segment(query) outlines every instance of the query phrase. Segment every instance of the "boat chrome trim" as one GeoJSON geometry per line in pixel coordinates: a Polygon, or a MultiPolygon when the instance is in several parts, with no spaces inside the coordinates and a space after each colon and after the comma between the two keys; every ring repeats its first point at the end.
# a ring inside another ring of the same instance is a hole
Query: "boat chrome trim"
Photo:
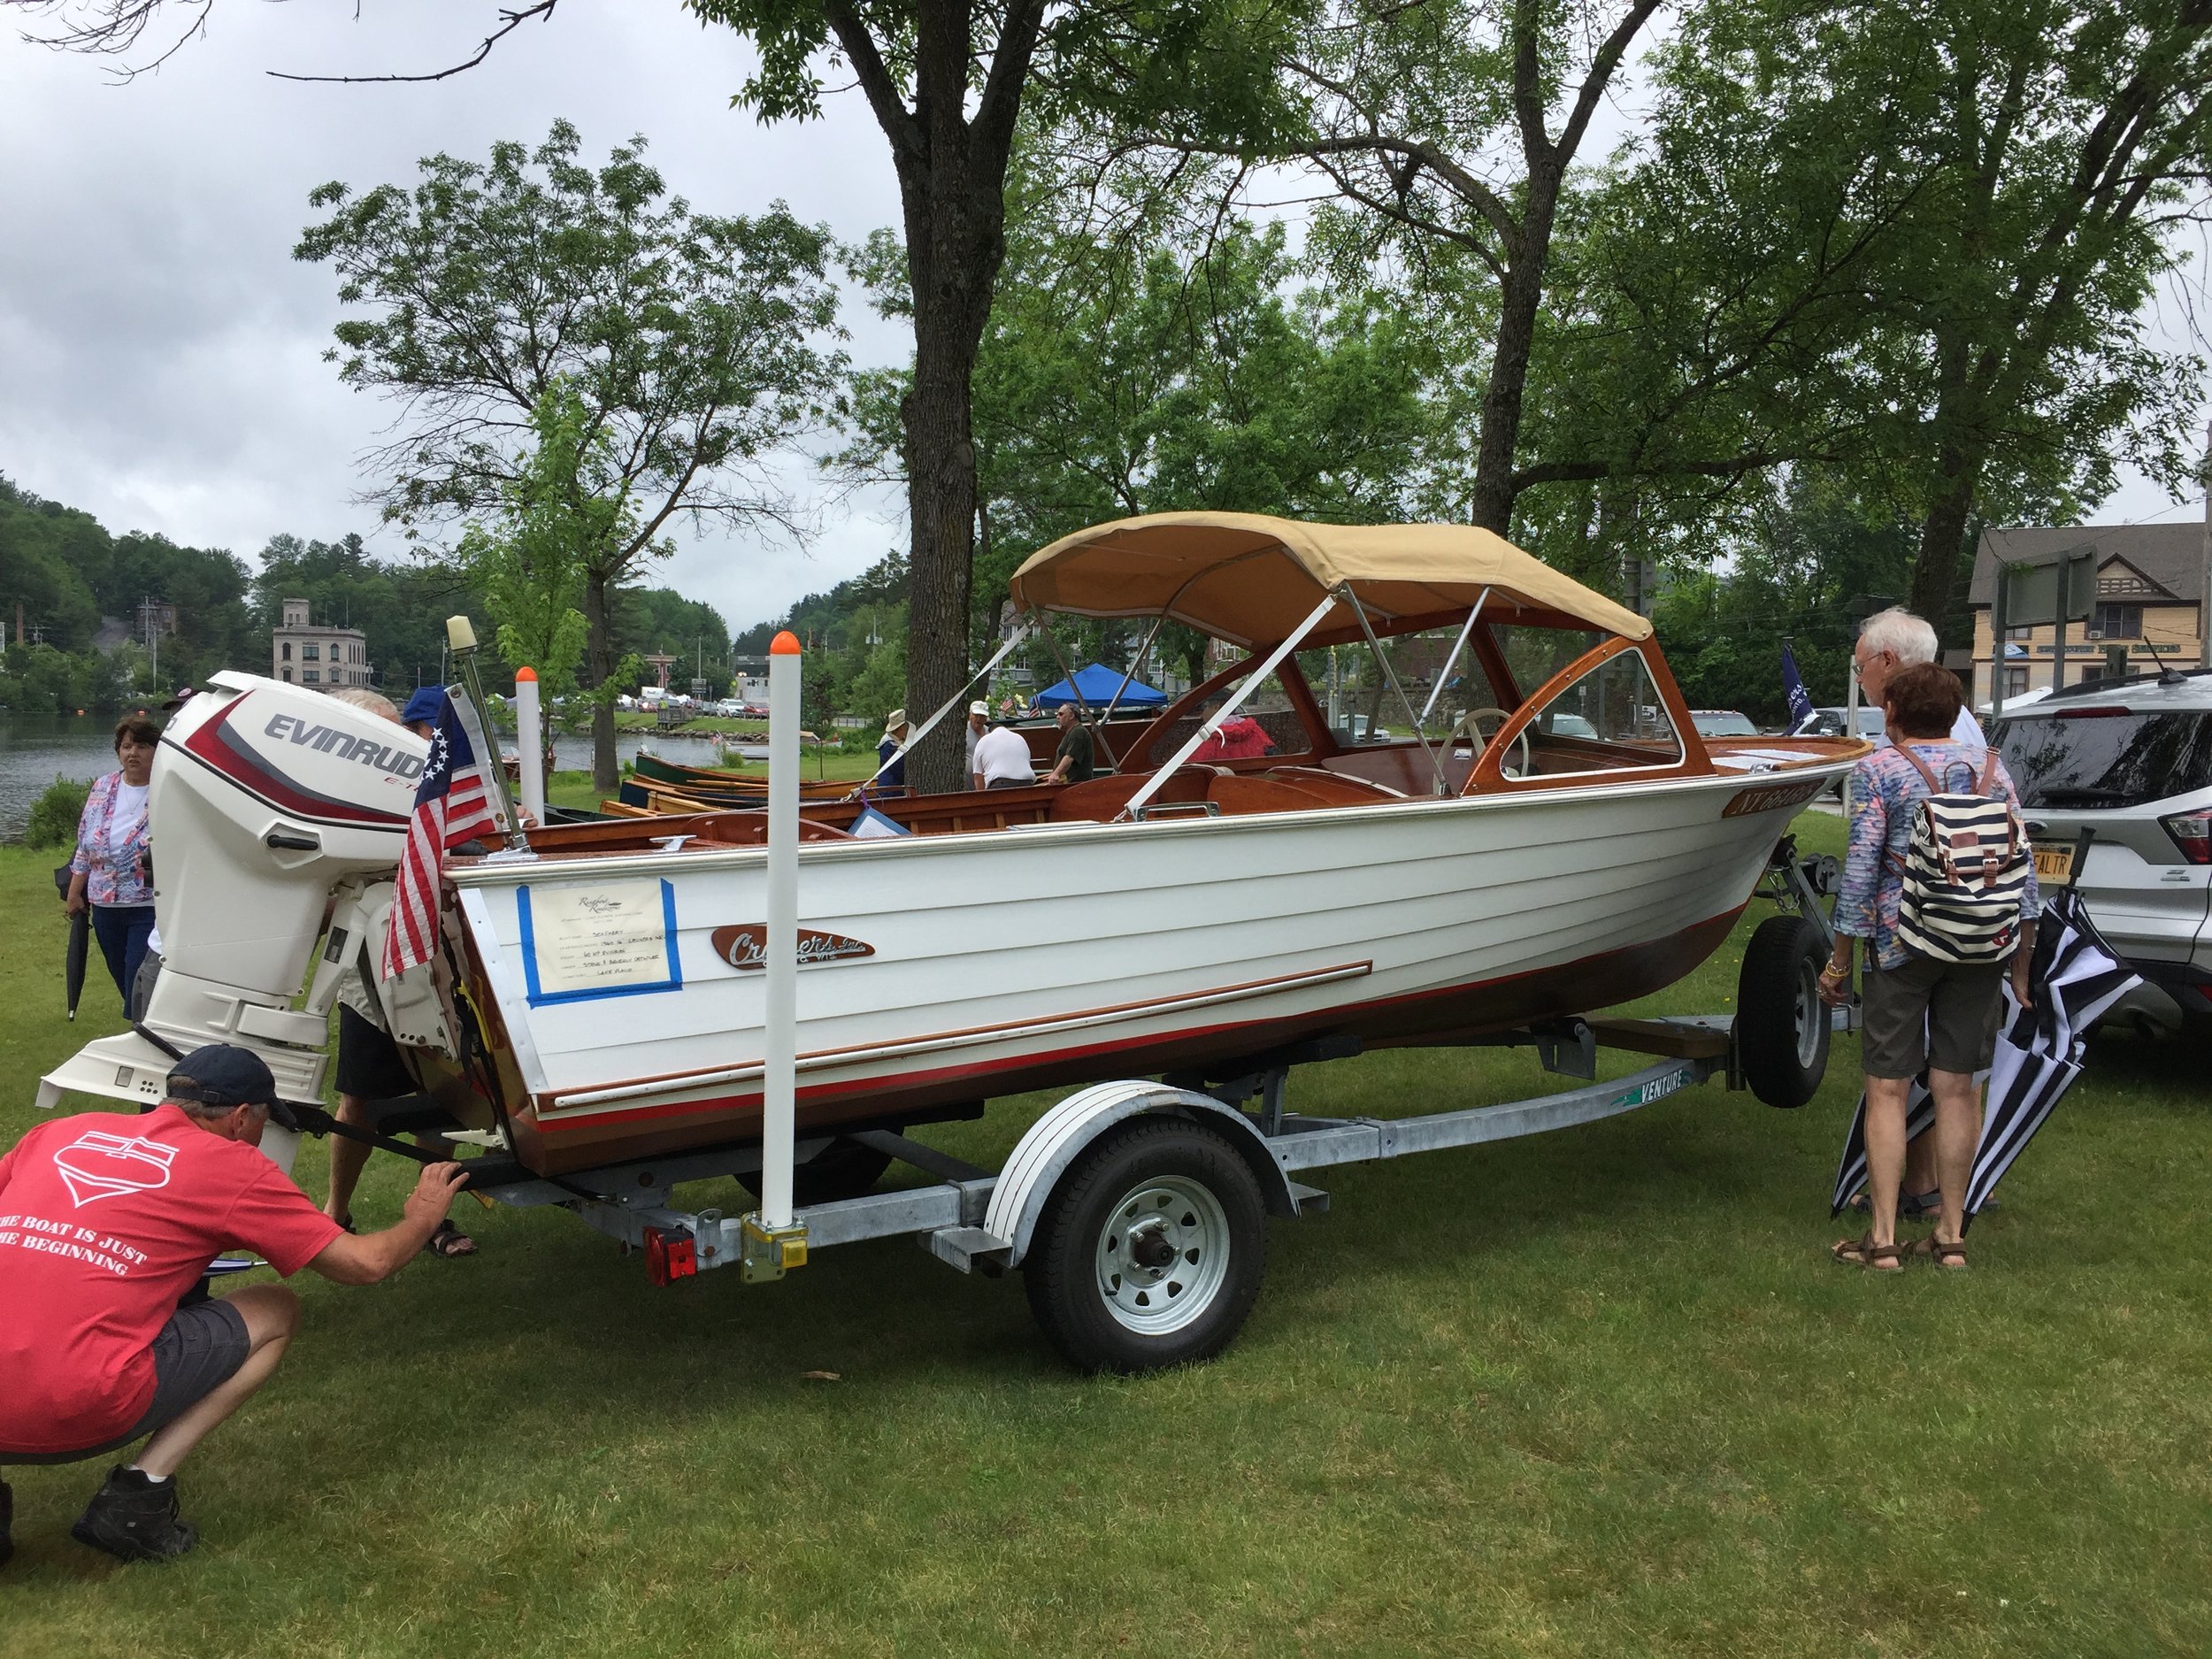
{"type": "MultiPolygon", "coordinates": [[[[805,1072],[878,1059],[904,1057],[982,1045],[1016,1033],[1041,1035],[1096,1027],[1152,1016],[1209,1007],[1367,976],[1373,971],[1371,959],[1213,989],[1083,1010],[1046,1020],[1019,1019],[887,1042],[864,1044],[808,1052],[798,1056],[797,1070],[805,1072]]],[[[753,1062],[612,1086],[546,1094],[540,1110],[567,1114],[573,1110],[618,1104],[700,1087],[754,1079],[763,1076],[764,1062],[753,1062]]]]}

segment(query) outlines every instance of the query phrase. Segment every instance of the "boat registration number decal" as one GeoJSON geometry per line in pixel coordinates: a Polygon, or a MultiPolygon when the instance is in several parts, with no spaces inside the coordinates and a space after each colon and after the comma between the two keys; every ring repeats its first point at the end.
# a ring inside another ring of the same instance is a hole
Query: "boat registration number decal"
{"type": "MultiPolygon", "coordinates": [[[[712,930],[710,941],[718,957],[739,970],[759,971],[766,966],[766,927],[764,923],[728,926],[712,930]]],[[[874,956],[874,948],[867,942],[845,935],[801,926],[797,931],[797,962],[803,967],[874,956]]]]}
{"type": "Polygon", "coordinates": [[[1760,786],[1740,791],[1723,807],[1722,817],[1726,818],[1798,806],[1812,799],[1819,791],[1825,780],[1816,780],[1760,786]]]}

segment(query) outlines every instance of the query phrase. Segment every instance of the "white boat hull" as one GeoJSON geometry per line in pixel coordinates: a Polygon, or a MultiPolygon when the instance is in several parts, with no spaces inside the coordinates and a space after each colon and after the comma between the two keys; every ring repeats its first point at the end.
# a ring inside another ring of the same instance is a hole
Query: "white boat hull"
{"type": "MultiPolygon", "coordinates": [[[[1132,1075],[1245,1056],[1299,1037],[1342,1032],[1371,1043],[1435,1040],[1606,1005],[1673,983],[1710,952],[1742,909],[1791,813],[1845,763],[1769,778],[1698,776],[1521,794],[1120,825],[1073,822],[999,833],[805,844],[801,850],[800,924],[872,949],[803,967],[799,980],[799,1107],[805,1127],[1110,1075],[1132,1075]]],[[[485,996],[495,1006],[526,1103],[512,1112],[524,1161],[549,1172],[757,1133],[764,977],[724,960],[711,935],[765,916],[764,855],[732,848],[461,867],[450,872],[485,996]],[[658,989],[612,982],[565,1001],[530,994],[543,941],[525,938],[524,908],[554,915],[568,895],[664,880],[675,985],[658,989]]]]}

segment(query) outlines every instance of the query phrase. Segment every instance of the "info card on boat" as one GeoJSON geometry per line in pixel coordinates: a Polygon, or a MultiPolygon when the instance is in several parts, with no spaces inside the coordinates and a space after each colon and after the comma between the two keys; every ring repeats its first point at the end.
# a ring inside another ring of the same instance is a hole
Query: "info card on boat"
{"type": "Polygon", "coordinates": [[[676,989],[680,986],[672,884],[664,879],[649,878],[558,886],[525,885],[516,891],[528,997],[533,1005],[676,989]]]}

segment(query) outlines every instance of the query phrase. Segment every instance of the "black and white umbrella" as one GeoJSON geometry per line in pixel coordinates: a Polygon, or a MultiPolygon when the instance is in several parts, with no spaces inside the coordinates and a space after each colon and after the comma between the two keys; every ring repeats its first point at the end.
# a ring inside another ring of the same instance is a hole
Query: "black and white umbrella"
{"type": "MultiPolygon", "coordinates": [[[[2081,1057],[2087,1033],[2102,1014],[2140,981],[2116,958],[2091,922],[2077,892],[2061,889],[2043,908],[2030,975],[2036,995],[2032,1006],[2022,1010],[2005,987],[2005,1015],[1990,1072],[1983,1122],[1966,1197],[1965,1217],[1969,1225],[2082,1070],[2081,1057]]],[[[1865,1098],[1863,1092],[1851,1125],[1832,1196],[1832,1216],[1839,1212],[1869,1181],[1864,1143],[1865,1098]]],[[[1907,1103],[1907,1139],[1914,1139],[1932,1125],[1934,1114],[1924,1076],[1915,1081],[1907,1103]]]]}

